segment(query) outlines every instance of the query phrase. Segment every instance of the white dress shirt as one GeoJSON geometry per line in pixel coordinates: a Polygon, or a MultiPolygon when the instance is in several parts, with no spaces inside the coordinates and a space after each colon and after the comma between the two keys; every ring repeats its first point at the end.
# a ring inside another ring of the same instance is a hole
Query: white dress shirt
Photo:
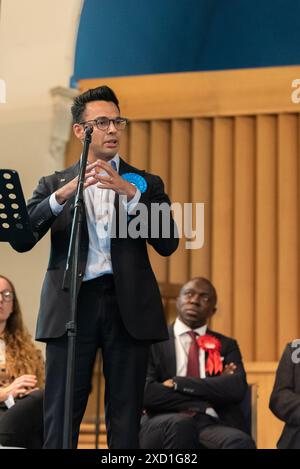
{"type": "MultiPolygon", "coordinates": [[[[192,339],[188,332],[192,329],[186,325],[178,318],[177,318],[174,324],[175,347],[176,355],[176,376],[186,376],[188,360],[188,354],[192,339]]],[[[206,378],[205,365],[205,351],[199,347],[199,366],[200,378],[202,379],[206,378]]],[[[201,336],[205,335],[207,330],[207,325],[192,330],[197,334],[201,336]]],[[[212,407],[208,407],[205,412],[212,417],[218,419],[218,415],[212,407]]]]}
{"type": "MultiPolygon", "coordinates": [[[[105,274],[113,274],[111,259],[110,246],[110,236],[114,204],[115,194],[114,190],[98,188],[96,184],[88,187],[84,190],[84,198],[89,238],[89,247],[86,268],[83,281],[90,280],[105,274]]],[[[122,203],[129,214],[133,212],[140,199],[141,193],[138,188],[133,198],[127,203],[122,199],[122,203]]],[[[54,215],[58,215],[63,209],[65,204],[60,205],[57,201],[54,192],[50,197],[49,202],[51,210],[54,215]]],[[[119,171],[120,158],[118,154],[108,162],[114,161],[116,166],[117,171],[119,171]]]]}
{"type": "MultiPolygon", "coordinates": [[[[192,329],[186,325],[178,318],[177,318],[174,325],[175,344],[176,356],[176,365],[177,363],[176,372],[176,376],[186,376],[188,359],[188,354],[192,339],[188,333],[192,329]]],[[[199,366],[200,378],[206,378],[205,367],[205,351],[199,348],[199,366]]],[[[192,330],[197,334],[201,336],[206,334],[207,325],[192,330]]]]}

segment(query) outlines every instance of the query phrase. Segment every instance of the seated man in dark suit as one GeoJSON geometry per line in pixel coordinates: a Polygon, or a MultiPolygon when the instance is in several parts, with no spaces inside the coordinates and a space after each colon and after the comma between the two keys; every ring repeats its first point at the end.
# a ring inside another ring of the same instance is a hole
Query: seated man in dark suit
{"type": "Polygon", "coordinates": [[[280,360],[276,375],[275,383],[270,400],[270,409],[277,417],[285,422],[284,428],[276,447],[280,449],[300,449],[300,340],[298,339],[287,345],[280,360]]]}
{"type": "Polygon", "coordinates": [[[177,302],[178,316],[174,324],[169,326],[169,340],[152,345],[149,363],[144,399],[145,412],[141,420],[140,443],[142,449],[196,449],[200,447],[213,448],[255,449],[255,443],[245,431],[243,419],[239,405],[247,390],[246,376],[237,341],[207,329],[207,322],[216,310],[217,295],[214,286],[205,278],[194,278],[182,287],[177,302]]]}

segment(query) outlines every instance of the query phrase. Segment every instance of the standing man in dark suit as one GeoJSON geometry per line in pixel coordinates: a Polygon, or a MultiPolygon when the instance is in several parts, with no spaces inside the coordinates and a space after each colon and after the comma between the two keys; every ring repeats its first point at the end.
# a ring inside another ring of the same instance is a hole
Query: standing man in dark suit
{"type": "Polygon", "coordinates": [[[280,360],[276,374],[275,384],[270,399],[270,409],[276,417],[285,422],[285,425],[277,445],[278,449],[300,449],[300,340],[298,339],[287,345],[280,360]]]}
{"type": "MultiPolygon", "coordinates": [[[[121,135],[127,123],[127,119],[120,116],[119,102],[113,91],[106,85],[90,90],[75,98],[72,108],[73,130],[77,138],[83,142],[85,126],[93,126],[92,141],[89,150],[84,193],[84,216],[80,249],[79,274],[81,284],[77,302],[77,324],[73,424],[73,448],[77,446],[79,427],[85,410],[90,389],[93,366],[98,348],[102,350],[105,384],[105,404],[108,444],[110,448],[137,448],[149,348],[152,342],[166,339],[168,335],[158,286],[149,262],[146,245],[147,240],[161,256],[170,256],[178,246],[175,226],[169,209],[168,225],[170,229],[168,236],[156,225],[156,236],[151,236],[150,210],[153,204],[170,207],[170,202],[160,178],[130,166],[121,159],[118,153],[121,135]],[[148,217],[141,218],[139,224],[144,236],[130,236],[130,224],[139,215],[137,203],[148,210],[148,217]],[[123,217],[118,217],[123,210],[123,217]]],[[[30,219],[37,243],[51,227],[51,251],[48,268],[42,289],[39,315],[37,325],[36,340],[46,341],[45,434],[44,448],[62,448],[67,349],[66,324],[70,319],[70,293],[62,289],[64,270],[66,265],[79,163],[74,166],[41,179],[28,204],[30,219]]],[[[31,249],[33,245],[13,246],[20,251],[31,249]]]]}
{"type": "Polygon", "coordinates": [[[244,430],[244,423],[239,405],[247,390],[246,376],[237,342],[232,339],[208,329],[206,324],[216,310],[217,295],[214,286],[205,278],[194,278],[182,287],[177,302],[178,317],[173,325],[169,326],[169,340],[159,344],[154,344],[151,348],[144,400],[144,404],[146,411],[142,418],[140,437],[141,447],[148,449],[197,449],[201,445],[210,448],[232,448],[255,449],[255,443],[244,430]]]}

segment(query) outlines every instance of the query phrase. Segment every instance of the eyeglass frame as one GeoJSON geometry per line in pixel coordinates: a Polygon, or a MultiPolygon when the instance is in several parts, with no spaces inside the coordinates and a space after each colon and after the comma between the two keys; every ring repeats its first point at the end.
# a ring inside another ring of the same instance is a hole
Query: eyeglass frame
{"type": "Polygon", "coordinates": [[[14,298],[14,292],[6,289],[2,291],[0,291],[0,295],[2,296],[3,301],[7,303],[13,300],[14,298]],[[10,294],[10,298],[8,300],[7,297],[4,295],[6,294],[8,293],[10,294]]]}
{"type": "Polygon", "coordinates": [[[87,121],[80,122],[79,125],[82,125],[91,124],[96,126],[98,130],[104,131],[108,129],[110,126],[111,122],[112,122],[116,130],[124,130],[129,122],[129,119],[121,116],[114,119],[109,119],[108,117],[104,116],[100,116],[95,119],[87,121]],[[97,121],[101,119],[107,119],[108,123],[107,127],[103,128],[99,128],[97,124],[97,121]],[[118,129],[115,124],[117,120],[121,120],[125,122],[125,125],[123,129],[118,129]]]}

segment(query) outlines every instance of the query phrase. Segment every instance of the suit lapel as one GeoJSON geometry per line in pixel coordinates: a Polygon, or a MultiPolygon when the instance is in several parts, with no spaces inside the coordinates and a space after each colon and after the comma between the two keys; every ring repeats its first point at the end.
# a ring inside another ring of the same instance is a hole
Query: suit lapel
{"type": "Polygon", "coordinates": [[[174,324],[173,324],[169,326],[168,325],[169,338],[170,339],[162,343],[162,346],[164,346],[165,364],[168,376],[176,376],[176,356],[175,343],[174,328],[174,324]]]}
{"type": "Polygon", "coordinates": [[[61,187],[72,180],[73,179],[79,174],[79,160],[77,163],[70,167],[65,170],[61,171],[57,171],[56,173],[58,180],[59,187],[61,187]]]}
{"type": "MultiPolygon", "coordinates": [[[[135,168],[134,168],[126,163],[122,158],[120,158],[119,165],[119,175],[121,176],[127,172],[136,172],[135,168]]],[[[116,210],[117,220],[118,220],[119,201],[119,195],[116,193],[114,204],[116,210]]]]}
{"type": "Polygon", "coordinates": [[[127,163],[121,158],[120,159],[119,170],[119,174],[122,175],[127,172],[139,172],[139,170],[138,170],[127,163]]]}
{"type": "MultiPolygon", "coordinates": [[[[77,162],[77,163],[63,171],[57,172],[56,173],[58,180],[58,188],[62,187],[63,186],[69,182],[77,176],[78,176],[80,168],[80,161],[77,162]]],[[[85,237],[88,237],[88,231],[86,219],[85,205],[83,202],[83,223],[82,227],[83,229],[83,233],[85,237]]],[[[69,199],[66,204],[68,207],[71,213],[71,218],[73,218],[74,205],[75,201],[75,195],[69,199]]]]}
{"type": "MultiPolygon", "coordinates": [[[[119,196],[116,192],[114,202],[114,204],[115,209],[114,214],[115,220],[113,220],[113,224],[116,228],[116,233],[118,238],[119,232],[119,199],[120,201],[119,196]]],[[[137,172],[137,170],[133,167],[128,164],[121,158],[120,157],[119,166],[119,175],[121,176],[126,173],[129,172],[137,172]]],[[[125,216],[127,217],[127,213],[125,216]]]]}

